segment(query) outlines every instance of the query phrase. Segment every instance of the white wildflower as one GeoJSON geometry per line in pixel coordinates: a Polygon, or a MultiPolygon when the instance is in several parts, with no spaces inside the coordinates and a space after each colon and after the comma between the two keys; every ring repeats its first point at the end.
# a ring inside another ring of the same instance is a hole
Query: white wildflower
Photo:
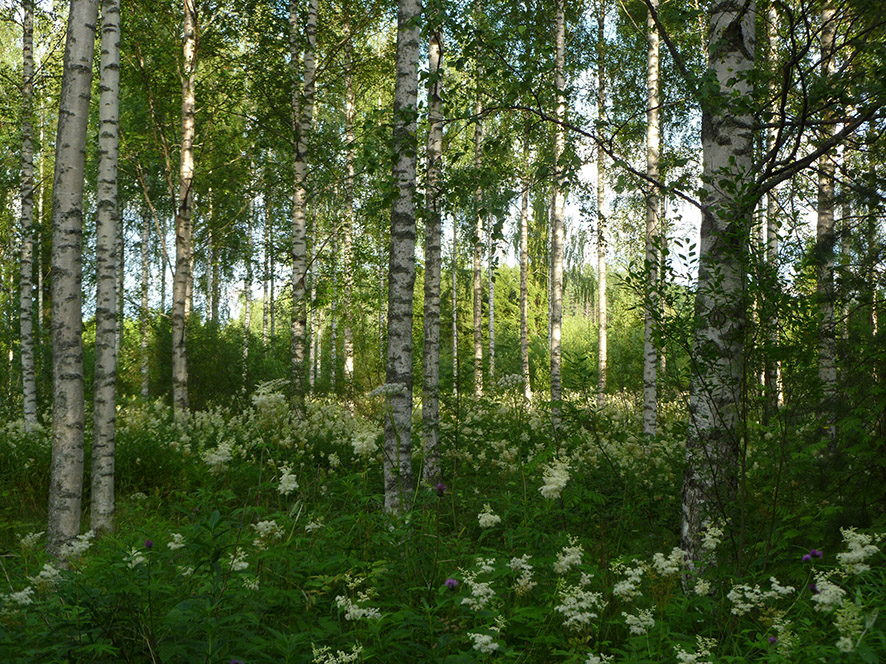
{"type": "Polygon", "coordinates": [[[91,530],[86,533],[76,536],[75,539],[62,546],[59,551],[60,557],[64,559],[75,559],[81,557],[91,546],[94,535],[94,531],[91,530]]]}
{"type": "Polygon", "coordinates": [[[835,613],[834,619],[834,623],[841,637],[837,643],[838,649],[845,653],[852,652],[856,647],[857,643],[863,632],[865,625],[865,621],[861,606],[848,599],[844,599],[835,613]]]}
{"type": "Polygon", "coordinates": [[[202,456],[203,461],[209,466],[210,472],[217,474],[223,473],[227,469],[227,465],[233,458],[233,449],[234,443],[230,440],[226,440],[221,443],[215,448],[207,449],[203,451],[202,456]]]}
{"type": "Polygon", "coordinates": [[[332,651],[330,647],[324,646],[318,649],[312,644],[313,664],[349,664],[360,660],[360,656],[363,650],[363,646],[352,646],[351,652],[347,653],[343,651],[332,651]]]}
{"type": "Polygon", "coordinates": [[[721,543],[724,533],[723,529],[715,525],[710,525],[702,536],[702,541],[701,545],[704,550],[709,552],[715,550],[717,546],[721,543]]]}
{"type": "Polygon", "coordinates": [[[356,456],[366,458],[374,454],[377,448],[376,440],[377,436],[376,432],[371,430],[365,430],[356,433],[350,441],[356,456]]]}
{"type": "Polygon", "coordinates": [[[606,605],[600,593],[592,592],[584,587],[590,584],[591,576],[583,573],[579,584],[566,587],[559,592],[560,602],[554,609],[565,617],[564,625],[567,627],[579,630],[589,625],[592,620],[598,617],[598,612],[604,609],[606,605]]]}
{"type": "Polygon", "coordinates": [[[521,574],[516,581],[514,588],[517,595],[524,595],[538,584],[532,580],[533,570],[533,566],[529,563],[530,557],[527,553],[520,557],[513,557],[507,565],[513,570],[521,574]]]}
{"type": "Polygon", "coordinates": [[[637,616],[625,612],[621,612],[623,616],[631,634],[638,635],[646,635],[649,629],[653,627],[655,622],[652,616],[652,610],[642,609],[637,616]]]}
{"type": "Polygon", "coordinates": [[[621,571],[625,578],[615,584],[613,588],[613,594],[621,599],[626,600],[632,599],[640,594],[638,588],[642,581],[642,577],[644,569],[638,560],[634,559],[632,562],[635,567],[623,567],[621,571]]]}
{"type": "Polygon", "coordinates": [[[248,554],[241,548],[234,553],[232,553],[229,559],[230,569],[235,572],[244,570],[248,568],[249,564],[246,559],[248,554]]]}
{"type": "Polygon", "coordinates": [[[662,576],[668,576],[676,574],[680,572],[684,556],[682,549],[678,547],[674,547],[666,558],[662,553],[657,552],[653,555],[652,566],[653,570],[658,574],[662,576]]]}
{"type": "Polygon", "coordinates": [[[817,574],[815,585],[818,592],[812,595],[812,600],[815,604],[815,610],[825,613],[829,613],[835,609],[843,600],[846,594],[842,588],[831,582],[825,574],[817,574]]]}
{"type": "Polygon", "coordinates": [[[333,452],[328,455],[328,462],[331,469],[337,468],[342,465],[339,457],[337,453],[333,452]]]}
{"type": "Polygon", "coordinates": [[[323,526],[322,520],[318,519],[312,520],[306,524],[304,529],[306,533],[311,533],[322,528],[323,526]]]}
{"type": "Polygon", "coordinates": [[[38,592],[46,592],[53,587],[61,576],[61,572],[50,563],[46,562],[37,575],[32,577],[28,577],[38,592]]]}
{"type": "Polygon", "coordinates": [[[126,557],[127,566],[132,569],[145,563],[146,562],[146,558],[143,553],[136,547],[131,548],[126,557]]]}
{"type": "Polygon", "coordinates": [[[697,644],[695,653],[690,653],[679,646],[675,646],[675,652],[678,664],[710,664],[710,660],[704,658],[711,657],[711,651],[716,645],[716,640],[698,636],[696,638],[697,644]]]}
{"type": "Polygon", "coordinates": [[[345,619],[349,621],[354,621],[362,619],[377,619],[381,616],[380,612],[377,608],[360,606],[358,602],[369,598],[364,594],[360,594],[357,602],[344,595],[338,595],[335,600],[336,606],[343,611],[345,619]]]}
{"type": "Polygon", "coordinates": [[[483,511],[478,514],[478,521],[481,528],[489,528],[501,523],[501,517],[495,514],[489,504],[487,502],[484,506],[483,511]]]}
{"type": "Polygon", "coordinates": [[[27,534],[22,536],[19,541],[20,545],[22,549],[29,550],[35,547],[40,538],[44,535],[45,531],[38,532],[31,532],[27,534]]]}
{"type": "Polygon", "coordinates": [[[547,499],[556,499],[560,497],[562,491],[570,479],[569,466],[569,461],[564,459],[556,459],[548,465],[544,467],[543,472],[544,485],[539,489],[543,497],[547,499]]]}
{"type": "Polygon", "coordinates": [[[500,646],[491,635],[479,633],[467,633],[473,642],[473,648],[478,651],[486,654],[494,652],[498,650],[500,646]]]}
{"type": "Polygon", "coordinates": [[[258,577],[251,578],[243,578],[243,584],[244,588],[253,591],[258,591],[260,586],[258,577]]]}
{"type": "Polygon", "coordinates": [[[184,536],[179,533],[171,533],[171,541],[166,544],[170,550],[177,550],[181,549],[185,547],[184,536]]]}
{"type": "Polygon", "coordinates": [[[34,600],[34,588],[29,586],[21,591],[8,594],[3,596],[5,603],[21,606],[27,606],[32,604],[34,600]]]}
{"type": "Polygon", "coordinates": [[[615,658],[611,655],[601,654],[599,655],[589,654],[584,664],[611,664],[615,658]]]}
{"type": "Polygon", "coordinates": [[[496,594],[488,582],[477,581],[475,572],[468,572],[462,571],[464,581],[470,591],[471,595],[462,599],[461,604],[466,605],[476,611],[481,611],[496,594]]]}
{"type": "Polygon", "coordinates": [[[879,551],[878,547],[872,543],[872,536],[857,532],[854,527],[847,529],[841,528],[843,539],[849,550],[836,555],[838,563],[850,574],[859,574],[871,569],[865,560],[879,551]]]}
{"type": "Polygon", "coordinates": [[[765,594],[771,598],[781,596],[786,596],[794,593],[796,589],[792,586],[782,586],[775,577],[770,577],[771,591],[765,594]]]}
{"type": "Polygon", "coordinates": [[[574,539],[570,539],[572,546],[565,547],[559,552],[556,560],[553,566],[554,570],[557,574],[564,574],[572,568],[581,564],[581,560],[583,553],[583,547],[574,539]]]}
{"type": "Polygon", "coordinates": [[[711,585],[708,581],[703,578],[699,577],[696,581],[693,589],[695,594],[699,596],[706,596],[710,593],[711,589],[711,585]]]}
{"type": "Polygon", "coordinates": [[[288,465],[284,465],[281,470],[281,475],[278,487],[278,491],[281,495],[286,496],[299,488],[298,481],[288,465]]]}
{"type": "Polygon", "coordinates": [[[836,641],[836,646],[839,651],[845,654],[853,652],[855,648],[855,644],[853,640],[849,637],[843,636],[836,641]]]}
{"type": "Polygon", "coordinates": [[[255,531],[257,536],[253,541],[253,546],[261,550],[265,550],[273,541],[281,538],[284,533],[283,528],[273,520],[265,520],[252,525],[252,527],[255,531]]]}

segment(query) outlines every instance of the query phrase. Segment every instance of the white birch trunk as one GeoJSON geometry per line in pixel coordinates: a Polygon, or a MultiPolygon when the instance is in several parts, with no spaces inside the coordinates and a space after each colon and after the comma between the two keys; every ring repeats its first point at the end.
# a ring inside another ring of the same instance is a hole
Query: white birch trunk
{"type": "Polygon", "coordinates": [[[33,0],[23,0],[23,39],[22,43],[23,65],[22,109],[21,202],[21,243],[19,312],[23,399],[23,412],[25,431],[31,431],[37,423],[37,401],[34,348],[33,297],[32,277],[33,271],[33,207],[34,189],[33,166],[33,89],[34,68],[33,47],[33,0]]]}
{"type": "Polygon", "coordinates": [[[186,344],[188,293],[190,280],[194,162],[194,146],[196,130],[195,115],[195,96],[197,61],[197,15],[196,0],[183,0],[183,69],[181,75],[182,94],[181,109],[181,145],[179,179],[179,189],[175,222],[176,244],[175,270],[173,279],[172,338],[173,406],[177,415],[186,414],[188,407],[188,374],[186,344]]]}
{"type": "Polygon", "coordinates": [[[141,393],[142,398],[147,399],[149,395],[149,355],[148,351],[149,335],[149,323],[150,317],[148,297],[149,293],[149,265],[150,218],[146,209],[143,214],[141,233],[141,273],[140,296],[140,359],[141,393]]]}
{"type": "Polygon", "coordinates": [[[687,440],[682,512],[682,546],[691,561],[699,561],[702,533],[717,520],[725,520],[728,532],[737,500],[740,410],[744,384],[743,348],[746,310],[743,267],[753,220],[753,206],[748,204],[748,187],[753,181],[753,117],[750,112],[752,87],[746,76],[754,67],[755,39],[755,3],[742,0],[723,0],[711,8],[708,39],[708,66],[716,76],[720,92],[703,107],[702,125],[704,202],[699,251],[699,267],[695,307],[696,325],[690,384],[690,426],[687,440]]]}
{"type": "Polygon", "coordinates": [[[292,266],[291,373],[294,404],[299,410],[303,405],[305,382],[306,311],[306,279],[307,275],[306,222],[307,145],[312,123],[314,106],[316,31],[319,0],[310,0],[305,35],[302,76],[298,72],[299,54],[298,1],[290,0],[290,49],[293,78],[292,118],[295,140],[293,204],[292,209],[293,229],[292,266]]]}
{"type": "Polygon", "coordinates": [[[439,362],[441,275],[441,208],[440,173],[442,165],[442,131],[443,127],[442,104],[442,35],[439,27],[434,25],[429,40],[428,120],[425,243],[425,272],[423,314],[423,397],[422,404],[424,461],[423,470],[423,482],[432,487],[440,481],[439,426],[439,362]]]}
{"type": "Polygon", "coordinates": [[[353,276],[354,272],[353,257],[354,198],[355,160],[356,144],[354,130],[356,111],[356,96],[353,78],[354,61],[353,46],[351,40],[350,21],[346,20],[346,28],[348,37],[345,74],[345,140],[346,144],[345,221],[343,231],[344,294],[343,331],[343,346],[345,391],[349,408],[353,409],[354,385],[354,359],[352,309],[353,276]]]}
{"type": "MultiPolygon", "coordinates": [[[[474,352],[474,391],[475,397],[481,395],[483,390],[482,306],[482,244],[483,224],[480,209],[482,205],[482,192],[478,186],[475,195],[475,224],[474,229],[472,287],[473,293],[473,330],[474,352]]],[[[478,177],[482,164],[482,103],[478,98],[475,108],[476,117],[474,140],[474,164],[478,177]]]]}
{"type": "Polygon", "coordinates": [[[488,291],[487,295],[488,309],[488,343],[489,365],[488,370],[490,383],[494,385],[495,375],[495,312],[494,289],[495,271],[494,267],[495,259],[495,243],[493,235],[493,229],[494,221],[492,215],[487,216],[488,223],[487,244],[488,249],[487,260],[487,273],[488,291]]]}
{"type": "Polygon", "coordinates": [[[529,139],[528,134],[524,139],[524,174],[522,180],[522,192],[520,226],[520,337],[521,359],[521,373],[523,381],[523,395],[527,403],[531,401],[532,395],[531,391],[530,376],[528,333],[529,310],[528,301],[528,242],[529,208],[529,139]]]}
{"type": "Polygon", "coordinates": [[[91,475],[91,529],[98,532],[114,530],[114,471],[115,449],[116,380],[118,348],[117,275],[120,258],[118,245],[119,221],[117,198],[117,173],[118,151],[120,0],[102,0],[101,19],[100,103],[99,150],[96,235],[96,315],[94,406],[94,426],[91,475]]]}
{"type": "MultiPolygon", "coordinates": [[[[777,192],[774,187],[766,194],[766,222],[767,226],[765,255],[770,277],[773,285],[777,285],[778,256],[779,247],[778,226],[778,201],[777,192]]],[[[765,359],[764,380],[769,412],[774,412],[781,400],[781,394],[779,376],[779,364],[767,355],[765,359]]],[[[767,14],[767,58],[771,67],[774,67],[777,61],[777,46],[776,41],[778,17],[775,4],[771,2],[767,14]]],[[[771,307],[767,313],[766,328],[767,339],[773,348],[779,343],[779,313],[777,307],[771,307]]],[[[777,141],[778,129],[774,115],[771,124],[766,131],[766,145],[767,151],[773,150],[777,141]]],[[[769,84],[769,92],[774,111],[777,103],[777,85],[774,76],[769,84]]]]}
{"type": "Polygon", "coordinates": [[[263,227],[262,286],[262,327],[261,338],[263,348],[268,344],[269,307],[268,293],[269,277],[269,266],[270,238],[269,234],[270,224],[266,198],[263,203],[264,211],[263,227]]]}
{"type": "MultiPolygon", "coordinates": [[[[603,408],[606,404],[607,373],[608,363],[607,336],[608,331],[607,296],[607,261],[606,257],[607,239],[607,224],[605,212],[605,177],[606,169],[605,154],[597,147],[597,261],[598,283],[598,369],[597,408],[603,408]]],[[[605,69],[603,60],[604,48],[605,4],[602,0],[598,0],[598,69],[597,73],[598,85],[597,103],[598,111],[598,122],[602,122],[605,115],[606,91],[605,69]]]]}
{"type": "Polygon", "coordinates": [[[452,257],[451,290],[452,312],[452,360],[453,382],[453,393],[459,394],[459,372],[458,349],[458,325],[457,292],[458,250],[458,224],[456,216],[452,216],[452,257]]]}
{"type": "MultiPolygon", "coordinates": [[[[647,436],[655,436],[657,428],[657,383],[658,355],[655,342],[655,309],[658,299],[657,289],[658,273],[657,246],[660,233],[659,206],[659,188],[650,183],[646,203],[647,207],[645,237],[645,266],[646,278],[644,300],[645,305],[643,387],[644,404],[643,409],[643,433],[647,436]]],[[[659,79],[659,36],[651,10],[647,19],[648,56],[647,61],[647,131],[646,135],[647,175],[653,182],[659,179],[660,118],[659,111],[660,84],[659,79]]],[[[659,0],[652,0],[651,5],[657,8],[659,0]]]]}
{"type": "Polygon", "coordinates": [[[52,440],[47,536],[47,550],[56,556],[63,545],[72,540],[80,530],[84,451],[84,395],[82,333],[82,237],[84,168],[95,37],[99,0],[72,0],[69,14],[60,99],[53,192],[52,295],[53,395],[52,440]]]}
{"type": "MultiPolygon", "coordinates": [[[[562,317],[564,243],[565,236],[564,227],[565,180],[562,175],[562,159],[565,147],[565,132],[561,124],[557,124],[555,132],[554,157],[556,175],[553,187],[553,197],[551,223],[551,283],[550,318],[550,366],[551,400],[556,406],[562,397],[561,353],[562,317]]],[[[557,0],[555,12],[555,83],[557,98],[556,116],[559,121],[565,121],[565,9],[564,0],[557,0]]]]}
{"type": "MultiPolygon", "coordinates": [[[[815,258],[820,329],[818,345],[818,372],[823,394],[829,438],[833,438],[836,434],[833,412],[837,377],[834,302],[835,298],[834,279],[835,230],[834,213],[835,162],[833,154],[825,154],[818,161],[818,196],[815,258]]],[[[821,48],[821,76],[826,81],[833,76],[836,70],[834,54],[834,41],[836,29],[835,11],[832,3],[827,3],[822,11],[821,48]]],[[[823,141],[833,138],[836,128],[833,123],[825,122],[823,141]]],[[[826,120],[830,120],[830,113],[826,113],[826,120]]]]}
{"type": "Polygon", "coordinates": [[[246,246],[244,286],[244,318],[242,355],[243,359],[242,380],[244,392],[248,389],[248,371],[250,332],[252,310],[252,283],[253,279],[252,258],[252,219],[254,212],[254,197],[249,211],[246,229],[246,246]]]}
{"type": "Polygon", "coordinates": [[[387,415],[385,419],[384,474],[385,508],[396,515],[408,510],[414,485],[411,461],[411,430],[413,385],[412,370],[412,336],[416,223],[414,207],[416,164],[417,71],[419,52],[421,5],[418,0],[399,0],[399,7],[393,123],[393,144],[394,156],[393,177],[396,193],[391,213],[386,370],[387,396],[387,415]]]}
{"type": "Polygon", "coordinates": [[[44,211],[45,183],[45,165],[46,159],[44,146],[45,138],[42,103],[38,114],[40,127],[39,131],[40,153],[38,172],[39,183],[37,189],[38,194],[37,201],[37,235],[36,248],[37,270],[37,310],[38,342],[41,348],[43,344],[44,320],[44,269],[43,246],[44,211]]]}

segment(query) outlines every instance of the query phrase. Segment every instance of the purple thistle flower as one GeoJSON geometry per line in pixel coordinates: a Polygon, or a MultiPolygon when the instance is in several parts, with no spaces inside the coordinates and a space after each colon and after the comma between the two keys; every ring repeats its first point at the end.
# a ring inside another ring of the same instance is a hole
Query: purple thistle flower
{"type": "Polygon", "coordinates": [[[812,558],[810,554],[804,554],[801,559],[804,563],[806,562],[810,562],[812,558]]]}
{"type": "Polygon", "coordinates": [[[810,555],[813,557],[820,558],[824,557],[822,551],[815,549],[810,550],[810,555]]]}
{"type": "Polygon", "coordinates": [[[778,638],[776,636],[772,635],[768,637],[768,641],[770,644],[774,644],[778,642],[778,638]]]}
{"type": "Polygon", "coordinates": [[[147,549],[151,549],[153,545],[153,541],[149,539],[147,539],[144,543],[145,548],[147,549]]]}
{"type": "Polygon", "coordinates": [[[820,592],[817,587],[815,583],[810,583],[809,586],[809,590],[810,590],[812,594],[819,594],[820,592]]]}
{"type": "Polygon", "coordinates": [[[442,497],[444,495],[448,488],[444,483],[440,482],[436,484],[434,488],[437,493],[437,495],[442,497]]]}
{"type": "Polygon", "coordinates": [[[449,577],[444,582],[447,587],[451,590],[455,590],[458,585],[458,581],[455,578],[449,577]]]}

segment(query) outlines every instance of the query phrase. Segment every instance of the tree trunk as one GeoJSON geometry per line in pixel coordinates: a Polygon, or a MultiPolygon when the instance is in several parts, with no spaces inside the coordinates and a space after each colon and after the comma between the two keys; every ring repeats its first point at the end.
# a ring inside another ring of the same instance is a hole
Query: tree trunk
{"type": "MultiPolygon", "coordinates": [[[[643,386],[644,403],[643,412],[643,433],[647,436],[655,436],[657,428],[657,379],[658,359],[654,333],[655,329],[655,308],[658,302],[658,297],[656,285],[658,281],[657,248],[660,232],[659,207],[659,188],[650,183],[646,203],[647,207],[645,237],[645,258],[646,286],[644,296],[645,312],[643,386]]],[[[660,119],[659,114],[660,83],[659,78],[659,36],[651,10],[647,19],[648,54],[647,65],[647,131],[646,135],[647,175],[652,180],[659,180],[660,119]]],[[[651,5],[656,8],[659,0],[651,0],[651,5]]]]}
{"type": "Polygon", "coordinates": [[[458,396],[459,390],[458,333],[457,287],[458,255],[458,223],[456,218],[453,214],[452,221],[452,258],[451,289],[452,293],[451,297],[452,303],[452,359],[453,381],[453,392],[458,396]]]}
{"type": "Polygon", "coordinates": [[[82,325],[82,238],[84,166],[98,0],[72,0],[69,14],[60,99],[53,192],[52,295],[53,393],[53,433],[47,533],[47,550],[57,556],[61,547],[76,536],[80,529],[84,449],[84,399],[82,325]]]}
{"type": "MultiPolygon", "coordinates": [[[[597,152],[597,212],[598,230],[597,245],[598,299],[598,372],[597,405],[600,409],[606,405],[607,371],[608,358],[607,343],[608,320],[607,311],[607,262],[606,258],[607,236],[607,224],[604,207],[605,203],[605,175],[606,171],[605,154],[598,147],[597,152]]],[[[606,92],[606,82],[604,62],[604,46],[605,4],[603,0],[598,0],[598,85],[597,103],[598,111],[598,122],[602,123],[605,114],[606,92]]]]}
{"type": "Polygon", "coordinates": [[[396,197],[392,205],[389,262],[388,337],[386,362],[387,404],[388,413],[385,418],[384,479],[386,510],[400,515],[408,509],[414,484],[411,462],[411,430],[413,385],[412,374],[412,337],[415,245],[416,227],[414,205],[416,170],[416,134],[417,74],[419,50],[421,5],[418,0],[399,0],[393,139],[394,164],[392,177],[396,187],[396,197]]]}
{"type": "Polygon", "coordinates": [[[744,384],[743,348],[745,325],[745,295],[743,267],[753,214],[748,188],[753,179],[753,117],[750,113],[752,86],[747,77],[754,67],[755,39],[755,5],[741,0],[725,0],[711,7],[708,40],[708,64],[719,84],[719,94],[702,107],[703,180],[705,192],[699,251],[699,267],[695,308],[695,333],[690,384],[690,426],[687,440],[682,513],[682,545],[690,560],[698,562],[701,554],[701,536],[715,521],[726,520],[728,528],[736,505],[740,430],[740,413],[744,384]]]}
{"type": "Polygon", "coordinates": [[[121,257],[118,244],[119,221],[117,197],[118,127],[119,103],[119,33],[120,11],[119,0],[102,0],[101,15],[100,112],[96,239],[96,316],[94,403],[94,427],[91,476],[91,529],[98,532],[114,530],[114,486],[116,387],[116,371],[119,348],[117,300],[118,291],[117,274],[121,257]]]}
{"type": "Polygon", "coordinates": [[[490,383],[494,384],[495,374],[495,329],[494,325],[495,319],[494,283],[495,271],[494,267],[496,250],[494,238],[494,221],[492,215],[487,216],[488,224],[487,241],[488,245],[487,264],[487,272],[488,292],[487,296],[488,308],[488,342],[489,364],[488,371],[490,383]]]}
{"type": "MultiPolygon", "coordinates": [[[[774,187],[766,194],[766,210],[767,228],[765,252],[769,282],[773,288],[779,287],[777,278],[779,242],[778,231],[778,201],[777,192],[774,187]]],[[[767,400],[767,409],[769,413],[774,413],[780,401],[779,364],[767,353],[765,358],[764,381],[767,400]]],[[[769,7],[767,14],[767,57],[770,67],[775,67],[777,60],[776,30],[778,18],[774,1],[769,7]]],[[[774,349],[779,342],[779,313],[777,305],[768,308],[765,314],[766,337],[770,347],[774,349]]],[[[766,151],[774,150],[778,134],[777,122],[773,121],[766,131],[766,151]]],[[[769,93],[774,108],[777,103],[777,85],[774,75],[769,84],[769,93]]]]}
{"type": "Polygon", "coordinates": [[[331,283],[330,322],[330,390],[334,395],[337,391],[337,372],[338,312],[338,293],[337,274],[338,252],[337,242],[333,234],[332,241],[332,256],[330,257],[331,283]]]}
{"type": "Polygon", "coordinates": [[[38,118],[40,126],[39,132],[40,154],[38,175],[39,181],[37,189],[38,194],[37,203],[37,235],[36,248],[37,270],[37,310],[38,342],[42,348],[44,342],[43,333],[45,329],[44,320],[44,260],[43,243],[45,180],[45,165],[46,159],[44,127],[41,102],[38,118]]]}
{"type": "Polygon", "coordinates": [[[269,262],[270,267],[269,302],[269,323],[270,329],[269,331],[271,340],[275,339],[276,329],[275,302],[275,260],[274,239],[273,226],[271,224],[269,234],[269,243],[271,251],[269,262]]]}
{"type": "Polygon", "coordinates": [[[33,0],[23,0],[23,40],[22,45],[23,63],[22,115],[21,202],[21,249],[20,272],[20,345],[22,373],[24,427],[30,432],[37,423],[37,402],[34,345],[32,277],[33,271],[33,205],[34,189],[33,166],[33,88],[34,69],[33,48],[33,0]]]}
{"type": "Polygon", "coordinates": [[[524,398],[527,402],[531,402],[531,395],[528,334],[529,307],[528,298],[528,233],[529,211],[529,138],[528,133],[524,138],[524,172],[522,180],[522,194],[520,224],[520,330],[521,370],[524,398]]]}
{"type": "MultiPolygon", "coordinates": [[[[474,352],[474,391],[475,397],[481,395],[483,390],[482,323],[482,239],[483,227],[481,210],[482,204],[482,190],[478,187],[475,194],[475,221],[473,245],[473,275],[472,279],[473,301],[473,330],[474,352]]],[[[476,120],[475,126],[474,145],[475,152],[474,156],[476,173],[478,178],[482,164],[482,102],[478,99],[475,106],[476,120]]]]}
{"type": "Polygon", "coordinates": [[[141,386],[141,396],[146,400],[149,395],[149,325],[150,317],[148,297],[149,293],[149,277],[150,273],[149,256],[150,226],[150,218],[146,209],[143,214],[141,233],[141,283],[140,294],[141,298],[140,305],[140,364],[141,386]]]}
{"type": "Polygon", "coordinates": [[[440,176],[442,156],[442,131],[443,127],[442,104],[442,35],[438,24],[432,29],[429,40],[428,120],[425,243],[425,272],[423,314],[424,324],[423,363],[423,399],[422,404],[424,460],[423,479],[426,485],[433,486],[440,481],[439,440],[439,358],[441,279],[441,233],[440,176]]]}
{"type": "Polygon", "coordinates": [[[349,407],[353,409],[354,387],[354,362],[352,308],[352,299],[354,267],[353,262],[354,196],[355,161],[356,144],[354,130],[356,111],[356,96],[353,77],[354,59],[349,20],[346,20],[346,27],[348,39],[346,55],[345,80],[345,140],[347,147],[346,153],[345,216],[343,231],[344,297],[343,318],[343,346],[345,391],[349,407]]]}
{"type": "Polygon", "coordinates": [[[264,210],[263,229],[262,297],[262,329],[261,336],[263,348],[267,345],[268,341],[269,309],[268,290],[269,278],[269,266],[270,238],[269,234],[270,224],[268,209],[267,199],[263,198],[263,205],[264,210]]]}
{"type": "Polygon", "coordinates": [[[252,223],[254,211],[254,197],[250,204],[246,228],[246,245],[244,287],[244,317],[242,354],[243,358],[242,381],[244,392],[248,386],[248,374],[249,348],[252,308],[252,283],[253,279],[252,258],[252,223]]]}
{"type": "MultiPolygon", "coordinates": [[[[835,226],[834,221],[834,181],[835,166],[832,154],[825,154],[818,161],[818,194],[816,240],[816,256],[817,296],[819,312],[820,332],[818,347],[818,372],[824,399],[824,409],[830,439],[835,436],[834,411],[837,378],[834,303],[835,296],[834,281],[835,226]]],[[[836,28],[835,11],[832,3],[827,3],[822,11],[821,50],[822,78],[826,81],[835,74],[834,41],[836,28]]],[[[833,138],[837,126],[825,121],[823,141],[833,138]]],[[[825,119],[830,120],[830,111],[825,119]]]]}
{"type": "Polygon", "coordinates": [[[292,275],[291,364],[293,403],[297,409],[303,408],[305,385],[306,310],[305,300],[307,271],[306,222],[307,143],[312,125],[314,105],[316,31],[319,0],[310,0],[305,35],[302,76],[298,72],[299,55],[298,4],[297,0],[290,0],[290,50],[293,75],[292,119],[295,142],[294,166],[292,275]]]}
{"type": "Polygon", "coordinates": [[[176,240],[176,259],[173,283],[172,336],[173,406],[177,415],[186,414],[188,407],[188,375],[186,341],[188,287],[190,281],[193,191],[194,167],[195,115],[195,96],[197,61],[197,15],[196,0],[184,0],[183,5],[184,26],[181,117],[181,145],[179,187],[175,224],[176,240]]]}
{"type": "MultiPolygon", "coordinates": [[[[565,179],[562,174],[562,161],[565,145],[565,131],[559,123],[556,127],[554,150],[555,174],[551,223],[551,243],[550,366],[551,400],[556,406],[562,397],[561,356],[564,242],[565,233],[564,228],[565,179]]],[[[564,0],[557,0],[555,14],[555,83],[557,98],[556,114],[559,121],[565,120],[565,15],[564,0]]]]}

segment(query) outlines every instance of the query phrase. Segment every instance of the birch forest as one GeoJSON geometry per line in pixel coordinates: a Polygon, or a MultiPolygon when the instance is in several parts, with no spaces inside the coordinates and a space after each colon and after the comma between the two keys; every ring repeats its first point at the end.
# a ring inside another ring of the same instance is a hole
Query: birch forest
{"type": "Polygon", "coordinates": [[[0,0],[0,661],[12,663],[311,663],[716,664],[886,661],[886,225],[886,13],[881,0],[31,0],[0,0]]]}

